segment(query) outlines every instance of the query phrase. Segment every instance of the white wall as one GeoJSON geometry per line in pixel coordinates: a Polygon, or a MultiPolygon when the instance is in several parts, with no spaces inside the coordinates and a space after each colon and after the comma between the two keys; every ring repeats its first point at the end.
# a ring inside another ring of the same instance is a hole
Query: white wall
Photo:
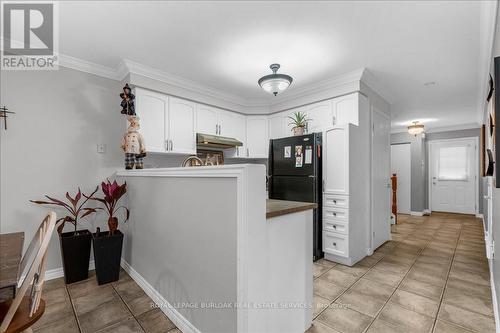
{"type": "MultiPolygon", "coordinates": [[[[44,193],[62,198],[67,190],[73,195],[79,185],[86,193],[122,165],[122,153],[120,147],[120,141],[124,128],[123,117],[120,113],[120,99],[118,95],[123,85],[119,82],[72,70],[62,68],[58,71],[2,71],[1,76],[0,104],[5,106],[17,113],[9,118],[8,130],[0,129],[1,155],[0,233],[25,231],[26,235],[25,248],[31,239],[43,216],[48,209],[28,202],[31,199],[41,199],[44,193]],[[107,147],[107,154],[97,154],[96,143],[105,143],[107,147]]],[[[47,269],[60,268],[61,264],[58,237],[54,235],[50,244],[47,269]]],[[[89,222],[81,226],[90,227],[89,222]]],[[[63,210],[56,210],[59,216],[63,210]]]]}

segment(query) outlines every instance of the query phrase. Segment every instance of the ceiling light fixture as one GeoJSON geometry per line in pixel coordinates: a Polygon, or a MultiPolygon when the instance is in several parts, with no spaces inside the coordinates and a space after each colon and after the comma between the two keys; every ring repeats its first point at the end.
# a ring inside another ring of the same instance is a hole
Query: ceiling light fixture
{"type": "Polygon", "coordinates": [[[278,64],[270,64],[270,68],[273,72],[273,74],[268,75],[261,77],[258,81],[258,83],[265,92],[272,93],[275,97],[279,93],[283,92],[285,90],[289,87],[293,80],[291,76],[284,74],[278,74],[276,73],[281,66],[278,64]]]}
{"type": "Polygon", "coordinates": [[[412,124],[407,127],[408,129],[408,133],[411,135],[418,136],[416,135],[420,134],[424,132],[424,125],[419,123],[418,121],[414,121],[412,124]]]}

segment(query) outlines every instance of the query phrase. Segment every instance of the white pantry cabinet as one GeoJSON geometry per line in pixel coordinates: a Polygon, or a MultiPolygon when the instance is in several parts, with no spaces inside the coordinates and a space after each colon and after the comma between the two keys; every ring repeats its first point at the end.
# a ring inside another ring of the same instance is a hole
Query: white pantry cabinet
{"type": "Polygon", "coordinates": [[[140,117],[141,129],[140,131],[144,138],[147,152],[156,153],[191,154],[196,154],[196,141],[194,124],[195,110],[195,104],[188,101],[167,96],[162,94],[141,89],[135,89],[137,102],[136,113],[140,117]]]}
{"type": "Polygon", "coordinates": [[[372,150],[371,139],[370,108],[368,99],[362,95],[355,93],[351,99],[338,99],[340,113],[345,121],[347,115],[351,121],[359,120],[359,124],[346,123],[338,124],[323,131],[323,161],[323,249],[326,259],[346,265],[352,265],[366,256],[370,247],[371,223],[371,205],[373,201],[370,191],[370,182],[371,178],[370,165],[372,150]]]}
{"type": "Polygon", "coordinates": [[[246,122],[247,130],[246,128],[247,138],[246,143],[247,149],[247,157],[252,158],[268,158],[269,139],[268,130],[268,118],[265,116],[250,116],[246,118],[246,122]]]}

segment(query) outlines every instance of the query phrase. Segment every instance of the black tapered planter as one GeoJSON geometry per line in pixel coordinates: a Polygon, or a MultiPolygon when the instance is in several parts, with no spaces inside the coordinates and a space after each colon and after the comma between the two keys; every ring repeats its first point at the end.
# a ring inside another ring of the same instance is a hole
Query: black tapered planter
{"type": "Polygon", "coordinates": [[[92,238],[93,240],[94,256],[97,281],[99,285],[105,284],[111,282],[117,281],[119,277],[121,257],[123,240],[123,234],[118,230],[111,236],[108,232],[94,233],[92,238]]]}
{"type": "Polygon", "coordinates": [[[84,280],[88,278],[91,243],[92,235],[89,230],[85,229],[86,230],[79,230],[76,232],[67,232],[59,234],[60,244],[63,264],[65,283],[68,284],[84,280]]]}

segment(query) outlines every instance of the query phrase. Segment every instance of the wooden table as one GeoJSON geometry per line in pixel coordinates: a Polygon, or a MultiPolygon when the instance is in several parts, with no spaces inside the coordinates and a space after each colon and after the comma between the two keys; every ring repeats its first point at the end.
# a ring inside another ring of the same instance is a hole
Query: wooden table
{"type": "Polygon", "coordinates": [[[15,297],[16,288],[20,272],[19,271],[19,267],[22,256],[23,245],[24,241],[24,232],[15,232],[17,233],[0,234],[0,302],[2,302],[15,297]]]}

